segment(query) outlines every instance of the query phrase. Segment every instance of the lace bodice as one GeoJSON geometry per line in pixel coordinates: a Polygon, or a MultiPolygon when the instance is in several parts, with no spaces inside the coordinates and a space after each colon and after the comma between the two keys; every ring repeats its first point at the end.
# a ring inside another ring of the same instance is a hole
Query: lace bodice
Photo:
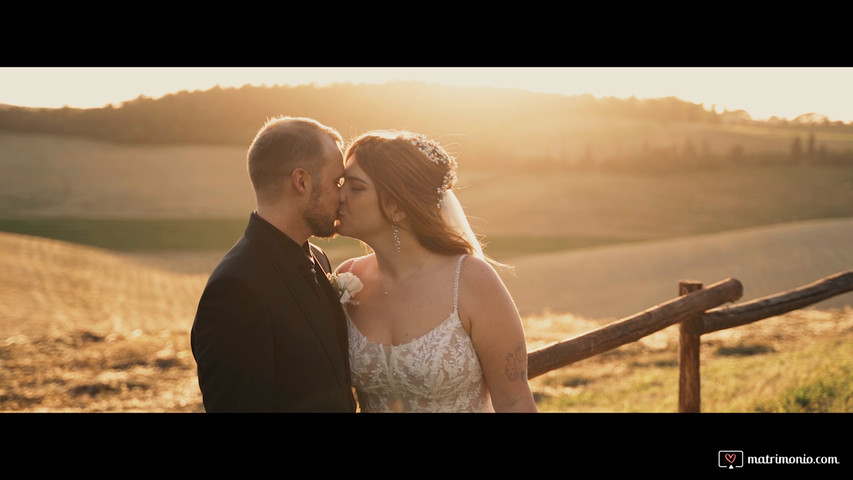
{"type": "Polygon", "coordinates": [[[365,412],[491,412],[493,409],[480,363],[470,337],[465,330],[458,313],[458,294],[459,274],[464,256],[457,263],[454,287],[454,310],[447,319],[426,334],[400,345],[387,345],[372,343],[359,331],[348,317],[350,367],[361,410],[365,412]]]}

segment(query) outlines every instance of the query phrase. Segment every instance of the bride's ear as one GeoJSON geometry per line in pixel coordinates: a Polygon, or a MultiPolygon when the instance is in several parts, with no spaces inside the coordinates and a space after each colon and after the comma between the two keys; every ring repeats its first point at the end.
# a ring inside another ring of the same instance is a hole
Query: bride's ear
{"type": "Polygon", "coordinates": [[[386,215],[390,219],[395,223],[399,224],[405,220],[407,215],[405,211],[398,205],[394,202],[390,201],[385,203],[384,208],[386,215]]]}

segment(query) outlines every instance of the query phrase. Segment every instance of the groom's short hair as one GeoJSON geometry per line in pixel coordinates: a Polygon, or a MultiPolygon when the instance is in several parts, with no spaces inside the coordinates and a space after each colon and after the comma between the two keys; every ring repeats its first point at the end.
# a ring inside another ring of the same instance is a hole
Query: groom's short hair
{"type": "Polygon", "coordinates": [[[310,118],[280,116],[268,120],[258,132],[248,150],[247,157],[247,170],[258,200],[273,201],[283,192],[283,179],[289,176],[296,167],[304,168],[315,178],[319,176],[322,167],[324,136],[330,138],[340,147],[343,143],[342,137],[336,130],[310,118]]]}

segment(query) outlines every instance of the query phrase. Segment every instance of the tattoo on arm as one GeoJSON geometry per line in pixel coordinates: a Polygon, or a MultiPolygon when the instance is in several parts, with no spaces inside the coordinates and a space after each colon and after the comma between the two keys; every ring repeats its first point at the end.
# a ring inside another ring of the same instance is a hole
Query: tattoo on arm
{"type": "Polygon", "coordinates": [[[520,343],[513,352],[508,353],[506,356],[506,364],[505,368],[507,377],[511,382],[521,378],[526,379],[527,372],[526,371],[526,362],[524,344],[520,343]]]}

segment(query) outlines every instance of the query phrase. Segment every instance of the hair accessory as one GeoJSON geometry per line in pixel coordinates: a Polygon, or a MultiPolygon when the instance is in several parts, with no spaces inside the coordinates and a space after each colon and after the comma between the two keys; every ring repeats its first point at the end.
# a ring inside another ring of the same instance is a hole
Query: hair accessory
{"type": "Polygon", "coordinates": [[[457,181],[455,170],[457,166],[456,161],[443,150],[440,146],[420,134],[409,139],[410,143],[416,147],[432,162],[438,165],[447,165],[448,170],[444,177],[441,185],[436,189],[438,196],[437,208],[441,208],[441,201],[445,192],[449,191],[457,181]]]}
{"type": "Polygon", "coordinates": [[[439,146],[422,135],[417,135],[408,140],[417,148],[432,162],[438,164],[445,164],[453,168],[452,160],[448,156],[439,146]]]}

